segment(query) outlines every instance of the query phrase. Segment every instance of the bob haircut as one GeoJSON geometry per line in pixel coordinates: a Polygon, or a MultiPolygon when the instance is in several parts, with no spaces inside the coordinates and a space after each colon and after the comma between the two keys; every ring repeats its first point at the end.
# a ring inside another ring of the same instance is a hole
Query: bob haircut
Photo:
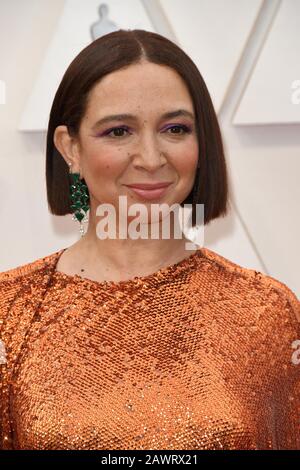
{"type": "Polygon", "coordinates": [[[81,122],[86,110],[89,94],[93,87],[106,75],[132,64],[137,64],[143,59],[156,64],[171,67],[182,77],[189,91],[194,105],[196,132],[198,141],[199,155],[198,165],[192,190],[185,200],[179,205],[192,204],[192,222],[191,226],[195,226],[195,216],[196,204],[204,204],[204,225],[214,219],[227,214],[228,206],[228,178],[221,132],[211,98],[205,83],[197,67],[188,55],[178,46],[167,38],[156,33],[138,29],[130,30],[121,29],[105,35],[92,42],[79,53],[70,64],[66,71],[56,92],[50,113],[47,133],[46,164],[46,180],[48,205],[51,213],[55,215],[64,215],[74,213],[70,207],[71,203],[69,192],[71,183],[68,166],[64,159],[55,146],[53,138],[56,127],[60,125],[66,125],[70,135],[74,136],[78,135],[81,122]]]}

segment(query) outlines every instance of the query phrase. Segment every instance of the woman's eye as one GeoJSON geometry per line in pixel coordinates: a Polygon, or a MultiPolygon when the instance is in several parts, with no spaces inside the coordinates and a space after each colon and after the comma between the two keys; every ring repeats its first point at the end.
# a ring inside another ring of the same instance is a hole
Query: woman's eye
{"type": "Polygon", "coordinates": [[[110,135],[114,132],[119,131],[123,132],[121,131],[128,131],[128,129],[123,127],[116,127],[112,129],[111,129],[104,133],[106,134],[103,135],[107,136],[106,135],[113,137],[123,137],[123,135],[110,135]]]}
{"type": "MultiPolygon", "coordinates": [[[[185,133],[191,132],[190,131],[190,130],[187,126],[181,125],[175,125],[170,127],[166,130],[175,129],[182,130],[184,134],[185,133]]],[[[178,132],[171,132],[171,134],[175,134],[176,136],[176,134],[181,135],[182,133],[178,132]]]]}

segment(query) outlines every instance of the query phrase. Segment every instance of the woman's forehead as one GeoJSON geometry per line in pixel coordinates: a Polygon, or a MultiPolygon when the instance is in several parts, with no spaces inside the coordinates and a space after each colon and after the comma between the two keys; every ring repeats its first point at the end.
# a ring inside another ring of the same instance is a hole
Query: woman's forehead
{"type": "Polygon", "coordinates": [[[141,69],[145,66],[132,66],[121,69],[111,73],[105,76],[94,85],[90,92],[91,96],[96,99],[115,101],[117,99],[126,99],[134,97],[146,99],[149,93],[160,98],[167,97],[171,98],[179,94],[183,96],[188,94],[188,89],[184,81],[176,71],[168,67],[164,67],[153,64],[149,64],[156,69],[141,69]]]}

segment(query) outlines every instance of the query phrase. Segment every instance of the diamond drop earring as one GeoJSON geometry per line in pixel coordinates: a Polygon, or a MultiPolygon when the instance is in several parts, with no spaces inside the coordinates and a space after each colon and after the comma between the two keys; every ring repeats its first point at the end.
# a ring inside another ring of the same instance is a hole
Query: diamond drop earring
{"type": "Polygon", "coordinates": [[[70,191],[71,209],[74,214],[73,215],[72,220],[77,220],[80,224],[80,228],[79,230],[81,237],[84,235],[84,223],[88,221],[87,211],[90,209],[89,202],[89,197],[88,188],[86,184],[80,178],[80,173],[72,173],[71,168],[72,164],[68,162],[69,167],[70,181],[70,191]]]}

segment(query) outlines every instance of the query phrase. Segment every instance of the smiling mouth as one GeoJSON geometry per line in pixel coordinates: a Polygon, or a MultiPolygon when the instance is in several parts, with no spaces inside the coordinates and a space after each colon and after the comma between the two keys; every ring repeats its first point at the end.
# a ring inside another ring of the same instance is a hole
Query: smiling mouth
{"type": "Polygon", "coordinates": [[[147,190],[158,189],[169,186],[172,182],[160,182],[156,183],[139,183],[128,185],[126,186],[131,187],[133,187],[139,189],[143,189],[147,190]]]}
{"type": "Polygon", "coordinates": [[[128,188],[136,194],[144,199],[150,200],[155,199],[161,198],[167,191],[171,183],[169,184],[159,188],[158,187],[150,189],[139,188],[131,186],[127,186],[128,188]]]}

